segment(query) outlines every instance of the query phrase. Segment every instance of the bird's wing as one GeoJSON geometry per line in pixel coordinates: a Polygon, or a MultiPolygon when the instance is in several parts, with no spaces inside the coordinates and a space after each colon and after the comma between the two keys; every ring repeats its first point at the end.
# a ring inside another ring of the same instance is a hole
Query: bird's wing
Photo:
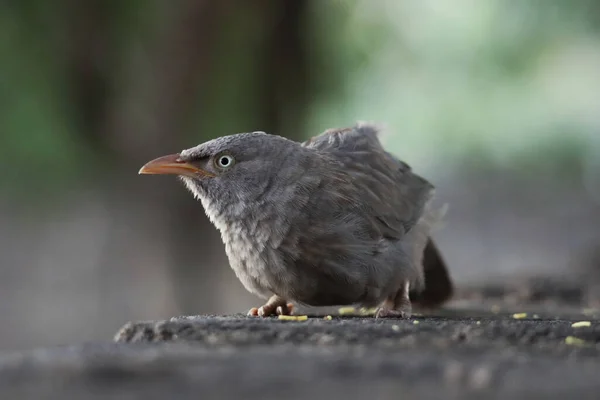
{"type": "Polygon", "coordinates": [[[391,239],[400,239],[414,227],[422,216],[425,206],[433,195],[433,185],[423,178],[415,174],[409,166],[383,149],[378,137],[379,130],[376,126],[360,123],[351,128],[331,129],[301,144],[305,147],[313,149],[329,157],[337,167],[329,170],[329,178],[335,180],[336,193],[331,194],[353,203],[352,209],[364,212],[366,218],[381,236],[391,239]],[[356,201],[357,192],[361,202],[356,201]]]}

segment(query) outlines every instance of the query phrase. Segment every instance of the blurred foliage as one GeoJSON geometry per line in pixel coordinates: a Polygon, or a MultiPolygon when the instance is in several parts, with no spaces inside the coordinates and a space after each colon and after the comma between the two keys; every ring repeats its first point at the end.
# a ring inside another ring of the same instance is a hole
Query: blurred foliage
{"type": "Polygon", "coordinates": [[[196,4],[192,1],[74,1],[21,0],[0,2],[0,163],[11,167],[1,180],[16,189],[24,179],[54,187],[126,159],[134,147],[154,143],[147,151],[162,147],[185,146],[228,133],[261,129],[299,138],[314,134],[328,127],[347,125],[361,119],[385,122],[396,134],[385,138],[395,152],[422,167],[431,166],[433,158],[461,165],[466,161],[503,168],[522,168],[554,162],[570,165],[560,170],[577,173],[580,157],[598,155],[600,72],[600,2],[589,0],[565,1],[457,0],[452,2],[379,0],[374,2],[358,1],[255,2],[224,3],[198,10],[213,23],[203,36],[193,29],[186,37],[168,34],[178,24],[177,13],[196,4]],[[164,59],[170,46],[188,52],[200,47],[193,40],[209,40],[199,55],[178,69],[164,59]],[[157,97],[174,85],[172,96],[180,96],[162,125],[153,120],[168,104],[142,104],[148,97],[157,97]],[[114,129],[115,107],[137,122],[114,129]],[[163,142],[145,131],[155,123],[164,138],[163,142]],[[128,138],[129,146],[122,137],[128,129],[139,131],[128,138]],[[165,75],[191,74],[179,80],[165,75]]]}
{"type": "Polygon", "coordinates": [[[581,157],[591,157],[590,146],[599,155],[598,132],[600,125],[600,44],[597,20],[600,3],[592,1],[488,1],[460,0],[452,2],[422,1],[399,2],[388,0],[370,3],[356,2],[345,24],[347,31],[343,36],[346,46],[338,46],[343,52],[364,46],[370,56],[365,63],[347,56],[344,60],[358,70],[347,83],[351,88],[343,101],[337,100],[330,105],[317,104],[315,108],[316,120],[320,126],[336,125],[355,118],[361,118],[386,122],[394,134],[385,139],[395,151],[421,168],[447,164],[522,170],[545,171],[554,163],[553,169],[575,172],[580,169],[573,165],[562,167],[560,163],[581,164],[581,157]],[[565,153],[562,157],[548,157],[542,149],[553,148],[565,153]]]}

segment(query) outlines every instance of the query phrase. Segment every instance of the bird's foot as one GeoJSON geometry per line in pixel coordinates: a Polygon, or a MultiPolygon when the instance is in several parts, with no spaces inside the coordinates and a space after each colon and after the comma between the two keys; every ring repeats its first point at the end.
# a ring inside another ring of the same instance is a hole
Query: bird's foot
{"type": "Polygon", "coordinates": [[[249,310],[248,316],[256,316],[265,317],[275,315],[292,315],[293,309],[293,303],[288,303],[288,304],[275,307],[268,305],[264,305],[258,308],[254,307],[249,310]]]}
{"type": "Polygon", "coordinates": [[[411,310],[399,310],[388,308],[384,306],[385,307],[380,307],[377,311],[375,315],[376,318],[388,318],[409,319],[411,316],[411,310]]]}
{"type": "Polygon", "coordinates": [[[409,283],[405,282],[397,293],[393,296],[387,299],[386,300],[376,313],[376,318],[396,318],[409,319],[412,314],[412,305],[409,296],[409,283]]]}
{"type": "Polygon", "coordinates": [[[249,310],[248,316],[266,317],[274,315],[292,315],[293,311],[293,303],[288,303],[283,299],[282,299],[277,296],[272,296],[264,305],[258,308],[254,307],[249,310]]]}

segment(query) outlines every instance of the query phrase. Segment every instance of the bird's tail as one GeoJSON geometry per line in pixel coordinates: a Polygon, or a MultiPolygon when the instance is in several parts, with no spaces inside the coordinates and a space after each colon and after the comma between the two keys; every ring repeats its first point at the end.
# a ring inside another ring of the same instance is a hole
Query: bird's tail
{"type": "Polygon", "coordinates": [[[422,273],[422,283],[421,287],[415,287],[410,294],[411,301],[416,305],[427,308],[433,308],[439,306],[451,298],[454,290],[447,266],[440,253],[437,247],[431,238],[431,233],[440,226],[448,208],[447,203],[438,209],[434,209],[430,201],[426,205],[421,219],[411,232],[412,258],[414,265],[419,267],[422,273]]]}
{"type": "Polygon", "coordinates": [[[407,238],[411,249],[411,258],[414,264],[415,265],[420,266],[423,264],[424,252],[429,240],[431,234],[441,223],[447,211],[447,204],[437,209],[433,208],[431,199],[425,205],[423,211],[422,216],[418,222],[409,233],[407,238]]]}

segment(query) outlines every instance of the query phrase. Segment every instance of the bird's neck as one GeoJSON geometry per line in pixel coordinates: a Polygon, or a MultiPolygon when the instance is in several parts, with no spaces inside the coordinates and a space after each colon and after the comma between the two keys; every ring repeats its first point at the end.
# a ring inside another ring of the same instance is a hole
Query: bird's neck
{"type": "Polygon", "coordinates": [[[319,176],[311,176],[306,174],[288,175],[287,181],[277,181],[277,184],[267,183],[257,191],[260,195],[250,198],[236,195],[236,193],[209,193],[207,188],[199,186],[190,180],[185,180],[186,185],[201,202],[208,217],[213,224],[220,232],[226,246],[235,242],[244,242],[248,245],[258,248],[276,248],[286,235],[289,228],[294,223],[296,216],[302,215],[302,212],[314,190],[318,187],[320,180],[319,176]]]}

